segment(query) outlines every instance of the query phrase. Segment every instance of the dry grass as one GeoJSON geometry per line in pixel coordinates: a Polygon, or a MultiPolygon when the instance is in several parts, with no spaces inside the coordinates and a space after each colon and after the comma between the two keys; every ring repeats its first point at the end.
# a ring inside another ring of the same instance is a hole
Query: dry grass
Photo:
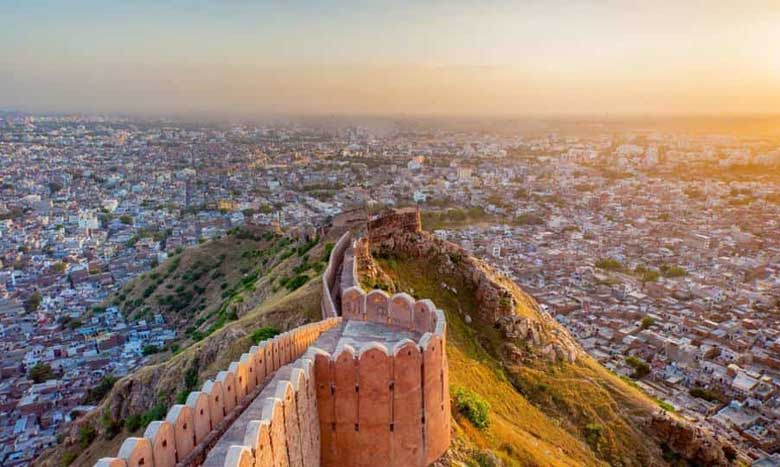
{"type": "MultiPolygon", "coordinates": [[[[509,465],[663,465],[660,449],[650,442],[641,427],[641,419],[659,408],[654,402],[588,357],[581,357],[576,364],[551,363],[539,360],[530,366],[513,367],[496,356],[502,339],[494,329],[477,325],[475,321],[466,325],[464,315],[477,313],[473,290],[453,277],[442,278],[436,273],[435,259],[394,258],[376,260],[397,288],[421,298],[430,298],[445,312],[448,322],[448,352],[451,388],[464,387],[478,394],[491,405],[491,425],[484,431],[477,430],[471,423],[453,412],[456,436],[472,449],[489,449],[509,465]],[[440,280],[457,289],[457,294],[440,287],[440,280]],[[595,427],[602,427],[600,436],[587,436],[595,427]]],[[[534,313],[527,303],[521,302],[522,314],[534,313]]],[[[518,288],[516,296],[525,296],[518,288]]]]}

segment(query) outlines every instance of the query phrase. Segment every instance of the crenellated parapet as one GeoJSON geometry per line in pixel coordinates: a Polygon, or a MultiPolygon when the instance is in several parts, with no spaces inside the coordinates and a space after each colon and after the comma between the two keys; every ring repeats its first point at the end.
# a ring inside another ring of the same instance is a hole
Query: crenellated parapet
{"type": "Polygon", "coordinates": [[[445,453],[450,441],[450,414],[445,315],[429,300],[417,300],[405,293],[390,295],[381,290],[364,291],[358,284],[354,242],[349,231],[336,241],[323,275],[321,309],[324,320],[294,329],[253,347],[213,379],[205,382],[201,390],[191,393],[184,404],[173,405],[164,420],[152,422],[141,437],[126,438],[116,457],[101,459],[97,465],[109,467],[196,465],[219,466],[426,466],[445,453]]]}
{"type": "Polygon", "coordinates": [[[205,381],[200,391],[195,391],[189,394],[184,404],[176,404],[170,408],[164,420],[153,421],[146,428],[142,436],[126,438],[115,457],[100,459],[96,465],[107,467],[138,466],[171,467],[177,465],[201,465],[210,449],[230,425],[270,382],[279,369],[297,360],[322,333],[341,323],[341,318],[336,317],[298,327],[252,347],[225,370],[218,373],[215,378],[205,381]]]}
{"type": "Polygon", "coordinates": [[[430,300],[415,300],[407,294],[388,295],[379,289],[364,293],[359,287],[350,287],[342,298],[344,320],[379,324],[401,331],[408,331],[421,336],[418,340],[402,339],[389,348],[381,343],[367,342],[357,348],[350,345],[339,346],[332,354],[315,348],[315,372],[320,430],[322,438],[322,465],[424,466],[431,463],[446,451],[450,438],[450,414],[446,344],[446,323],[442,311],[436,309],[430,300]]]}
{"type": "Polygon", "coordinates": [[[329,281],[327,270],[323,283],[323,301],[336,292],[343,321],[330,340],[318,341],[293,366],[293,371],[280,372],[261,394],[262,416],[247,423],[238,443],[230,446],[224,461],[225,466],[256,465],[350,466],[355,465],[388,466],[423,466],[431,463],[446,451],[450,438],[450,411],[446,341],[446,319],[430,300],[417,300],[405,293],[390,295],[380,290],[365,291],[357,285],[352,239],[347,233],[333,249],[342,257],[332,257],[328,268],[338,272],[329,281]],[[352,328],[369,325],[368,335],[377,331],[388,335],[392,345],[372,339],[352,343],[345,337],[356,338],[362,334],[352,328]],[[394,335],[415,337],[394,339],[394,335]]]}

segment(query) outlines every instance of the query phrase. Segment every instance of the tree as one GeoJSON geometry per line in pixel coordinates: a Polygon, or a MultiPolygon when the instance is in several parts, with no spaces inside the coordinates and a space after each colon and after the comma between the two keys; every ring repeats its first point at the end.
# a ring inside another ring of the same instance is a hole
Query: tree
{"type": "Polygon", "coordinates": [[[39,384],[51,379],[55,378],[51,367],[47,364],[42,363],[38,363],[30,369],[29,376],[35,384],[39,384]]]}
{"type": "Polygon", "coordinates": [[[639,358],[635,356],[630,356],[626,358],[626,363],[634,369],[634,373],[630,376],[634,379],[640,379],[650,373],[650,367],[646,362],[639,358]]]}
{"type": "Polygon", "coordinates": [[[132,225],[134,222],[133,218],[129,215],[125,215],[127,214],[120,216],[120,222],[121,222],[126,225],[132,225]]]}
{"type": "Polygon", "coordinates": [[[36,290],[25,302],[24,307],[27,312],[32,312],[37,311],[39,307],[42,300],[41,294],[36,290]]]}
{"type": "Polygon", "coordinates": [[[650,328],[655,322],[655,321],[651,316],[647,315],[645,315],[641,320],[641,329],[645,330],[646,329],[650,328]]]}

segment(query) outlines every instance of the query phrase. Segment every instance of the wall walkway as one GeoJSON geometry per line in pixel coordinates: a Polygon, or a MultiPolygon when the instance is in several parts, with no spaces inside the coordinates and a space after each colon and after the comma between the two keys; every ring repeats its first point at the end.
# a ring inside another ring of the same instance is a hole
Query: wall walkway
{"type": "Polygon", "coordinates": [[[334,246],[322,280],[322,320],[285,333],[252,349],[187,399],[187,404],[173,406],[165,420],[151,423],[142,437],[126,439],[116,457],[101,459],[96,465],[116,467],[194,465],[217,466],[425,466],[446,452],[450,438],[450,418],[445,315],[429,300],[416,300],[406,294],[389,295],[379,289],[366,292],[357,285],[352,235],[345,233],[334,246]]]}

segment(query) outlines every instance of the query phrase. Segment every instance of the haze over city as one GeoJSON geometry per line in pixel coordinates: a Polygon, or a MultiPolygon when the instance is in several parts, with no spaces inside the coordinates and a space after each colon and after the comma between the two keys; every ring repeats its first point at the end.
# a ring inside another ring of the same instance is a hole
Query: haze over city
{"type": "Polygon", "coordinates": [[[780,0],[486,0],[480,1],[0,0],[0,467],[496,467],[527,466],[780,467],[780,0]]]}
{"type": "Polygon", "coordinates": [[[13,1],[0,3],[0,108],[34,111],[222,115],[436,115],[440,116],[760,114],[775,113],[780,106],[780,8],[775,0],[723,1],[497,1],[390,1],[370,2],[348,1],[265,2],[233,1],[110,2],[81,0],[72,2],[42,1],[13,1]]]}

